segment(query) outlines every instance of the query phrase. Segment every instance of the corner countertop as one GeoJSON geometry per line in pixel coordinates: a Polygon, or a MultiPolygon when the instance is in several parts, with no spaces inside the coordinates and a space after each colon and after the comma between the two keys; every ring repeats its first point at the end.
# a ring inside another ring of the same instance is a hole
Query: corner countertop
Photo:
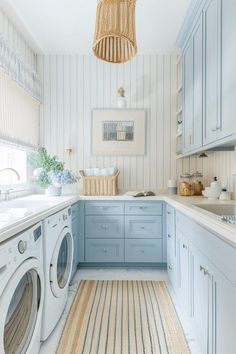
{"type": "Polygon", "coordinates": [[[221,221],[220,217],[212,213],[198,207],[194,204],[220,204],[218,205],[231,204],[236,205],[236,201],[228,201],[210,200],[203,197],[184,197],[176,195],[165,195],[163,194],[152,197],[144,197],[136,198],[125,195],[109,196],[86,196],[78,195],[54,197],[49,197],[42,195],[32,195],[6,202],[2,202],[0,205],[0,243],[30,227],[36,223],[72,204],[80,200],[83,201],[135,201],[164,201],[166,202],[195,221],[216,234],[216,235],[236,248],[236,225],[228,224],[221,221]],[[17,208],[18,214],[14,219],[10,217],[6,219],[3,218],[5,211],[16,210],[17,208]]]}

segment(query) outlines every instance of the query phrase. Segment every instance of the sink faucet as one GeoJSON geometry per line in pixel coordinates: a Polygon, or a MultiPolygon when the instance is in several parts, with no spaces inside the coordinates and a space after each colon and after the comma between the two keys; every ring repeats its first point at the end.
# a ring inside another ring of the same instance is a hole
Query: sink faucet
{"type": "MultiPolygon", "coordinates": [[[[12,172],[17,176],[17,180],[20,180],[20,176],[18,172],[13,168],[3,168],[5,169],[1,169],[0,172],[1,174],[1,172],[10,171],[12,172]]],[[[7,189],[5,192],[5,201],[9,200],[9,196],[10,192],[12,189],[7,189]]],[[[2,192],[0,189],[0,202],[2,198],[2,192]]]]}
{"type": "Polygon", "coordinates": [[[0,173],[6,171],[13,171],[11,172],[15,173],[16,177],[17,175],[17,180],[20,180],[20,176],[18,172],[16,172],[18,171],[13,168],[5,168],[1,170],[0,169],[0,173]]]}

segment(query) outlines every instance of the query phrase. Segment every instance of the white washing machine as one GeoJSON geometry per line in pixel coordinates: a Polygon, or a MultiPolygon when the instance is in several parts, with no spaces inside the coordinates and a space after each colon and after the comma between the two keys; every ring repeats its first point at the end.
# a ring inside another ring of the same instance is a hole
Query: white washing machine
{"type": "Polygon", "coordinates": [[[42,318],[42,313],[44,297],[43,253],[42,234],[42,223],[38,224],[8,240],[0,245],[0,342],[0,354],[37,354],[39,351],[41,334],[42,318]]]}
{"type": "Polygon", "coordinates": [[[51,216],[44,220],[44,234],[43,240],[44,262],[45,288],[45,297],[43,314],[42,335],[42,341],[46,340],[53,330],[58,322],[61,316],[66,304],[68,296],[68,289],[72,267],[73,261],[73,238],[71,228],[71,208],[67,208],[51,216]]]}

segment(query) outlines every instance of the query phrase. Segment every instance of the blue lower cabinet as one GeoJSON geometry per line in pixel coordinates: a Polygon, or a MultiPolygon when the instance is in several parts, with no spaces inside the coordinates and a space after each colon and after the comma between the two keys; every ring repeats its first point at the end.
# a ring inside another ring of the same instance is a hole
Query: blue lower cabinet
{"type": "Polygon", "coordinates": [[[85,261],[88,262],[124,262],[124,240],[120,239],[86,239],[85,244],[85,261]]]}
{"type": "Polygon", "coordinates": [[[125,242],[125,262],[134,262],[155,263],[162,262],[162,239],[126,239],[125,242]]]}
{"type": "Polygon", "coordinates": [[[143,238],[141,239],[148,238],[162,238],[162,233],[163,235],[162,228],[163,228],[162,221],[162,217],[160,216],[126,216],[125,219],[125,237],[128,238],[143,238]]]}
{"type": "Polygon", "coordinates": [[[85,229],[85,237],[88,238],[123,238],[124,236],[124,216],[86,216],[85,229]]]}

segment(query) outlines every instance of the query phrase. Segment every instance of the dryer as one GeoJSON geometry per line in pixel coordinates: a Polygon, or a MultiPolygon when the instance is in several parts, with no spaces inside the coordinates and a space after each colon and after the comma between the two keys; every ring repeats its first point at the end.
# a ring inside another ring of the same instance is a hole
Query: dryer
{"type": "Polygon", "coordinates": [[[43,314],[42,335],[42,340],[46,340],[53,330],[61,317],[67,301],[69,288],[69,284],[73,261],[73,238],[71,228],[71,208],[67,208],[51,216],[44,220],[44,235],[43,240],[44,262],[45,288],[45,297],[43,314]]]}
{"type": "Polygon", "coordinates": [[[38,354],[40,345],[42,318],[42,313],[44,297],[43,253],[42,234],[42,224],[39,223],[31,228],[6,241],[0,245],[0,312],[1,316],[0,325],[0,353],[9,354],[38,354]]]}

